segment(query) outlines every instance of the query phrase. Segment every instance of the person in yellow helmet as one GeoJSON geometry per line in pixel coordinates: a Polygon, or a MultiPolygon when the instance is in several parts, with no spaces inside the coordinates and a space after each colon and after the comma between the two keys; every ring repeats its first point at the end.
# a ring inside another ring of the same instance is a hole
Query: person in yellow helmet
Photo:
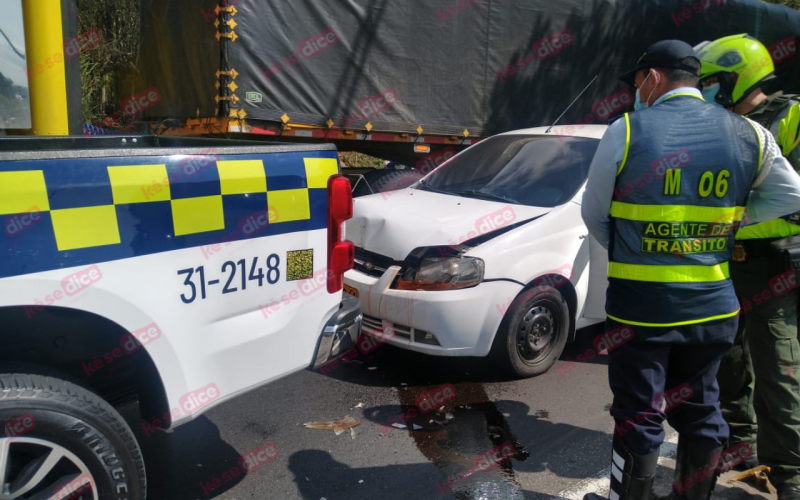
{"type": "MultiPolygon", "coordinates": [[[[729,445],[734,447],[746,442],[754,453],[742,466],[748,468],[762,463],[771,467],[770,480],[777,488],[779,500],[800,500],[800,369],[796,375],[793,368],[800,363],[800,344],[797,337],[798,291],[795,287],[794,270],[788,269],[771,244],[782,238],[800,234],[800,226],[793,215],[756,224],[746,225],[737,231],[730,272],[745,319],[740,322],[734,345],[722,361],[718,374],[721,409],[730,429],[729,445]]],[[[800,106],[796,96],[764,92],[765,85],[774,79],[774,64],[766,47],[750,35],[739,34],[700,44],[694,48],[701,60],[701,87],[705,98],[759,123],[771,132],[786,158],[796,171],[800,170],[800,148],[797,143],[800,124],[800,106]]]]}

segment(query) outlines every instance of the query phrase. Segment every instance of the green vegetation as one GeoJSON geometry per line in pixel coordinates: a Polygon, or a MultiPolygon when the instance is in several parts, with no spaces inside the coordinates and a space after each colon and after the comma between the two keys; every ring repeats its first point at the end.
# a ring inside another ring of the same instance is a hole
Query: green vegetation
{"type": "Polygon", "coordinates": [[[383,160],[362,153],[354,152],[340,152],[339,157],[343,167],[345,166],[353,168],[383,168],[383,160]]]}
{"type": "Polygon", "coordinates": [[[800,0],[763,0],[769,3],[784,5],[793,9],[800,10],[800,0]]]}
{"type": "Polygon", "coordinates": [[[82,54],[80,58],[80,67],[84,120],[88,122],[100,122],[105,117],[119,110],[120,103],[127,95],[120,95],[125,78],[135,71],[136,53],[139,35],[139,0],[78,0],[78,32],[83,33],[93,28],[98,28],[103,37],[101,43],[82,54]]]}

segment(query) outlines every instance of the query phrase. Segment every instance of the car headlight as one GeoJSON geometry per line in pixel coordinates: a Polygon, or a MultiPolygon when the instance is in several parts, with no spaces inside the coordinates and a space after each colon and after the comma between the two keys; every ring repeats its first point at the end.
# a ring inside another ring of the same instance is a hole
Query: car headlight
{"type": "Polygon", "coordinates": [[[412,290],[433,291],[465,288],[477,285],[483,280],[485,264],[482,259],[471,257],[425,257],[416,269],[410,269],[398,280],[397,289],[404,290],[412,290]]]}

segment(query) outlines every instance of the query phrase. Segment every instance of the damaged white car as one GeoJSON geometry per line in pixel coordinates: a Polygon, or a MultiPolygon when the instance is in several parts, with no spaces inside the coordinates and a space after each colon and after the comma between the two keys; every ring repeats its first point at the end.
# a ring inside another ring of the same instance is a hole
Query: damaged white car
{"type": "Polygon", "coordinates": [[[361,298],[364,332],[384,335],[392,345],[436,356],[492,356],[499,364],[521,378],[545,373],[560,355],[567,341],[575,337],[575,330],[604,320],[607,252],[589,236],[580,216],[581,198],[591,160],[606,127],[588,125],[570,135],[556,134],[544,127],[522,130],[491,137],[465,150],[407,189],[357,198],[354,217],[346,223],[346,234],[356,247],[355,268],[345,274],[345,291],[361,298]]]}

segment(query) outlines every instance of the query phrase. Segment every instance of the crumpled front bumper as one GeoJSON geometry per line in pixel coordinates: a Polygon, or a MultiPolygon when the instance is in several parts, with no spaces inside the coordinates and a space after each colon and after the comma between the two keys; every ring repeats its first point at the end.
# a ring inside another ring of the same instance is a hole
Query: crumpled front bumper
{"type": "Polygon", "coordinates": [[[401,348],[438,356],[485,356],[489,353],[496,333],[510,302],[521,290],[521,285],[510,281],[496,281],[484,282],[477,286],[465,289],[433,292],[394,289],[390,287],[400,270],[400,266],[390,266],[379,279],[356,270],[350,270],[345,275],[345,284],[355,289],[363,301],[364,324],[367,334],[372,330],[382,331],[388,327],[396,334],[385,343],[401,348]],[[426,343],[420,340],[420,331],[434,335],[437,344],[426,343]]]}
{"type": "Polygon", "coordinates": [[[360,299],[344,293],[340,308],[330,319],[323,330],[317,354],[314,363],[314,367],[324,364],[330,359],[335,357],[356,346],[356,342],[361,334],[362,318],[360,299]]]}

